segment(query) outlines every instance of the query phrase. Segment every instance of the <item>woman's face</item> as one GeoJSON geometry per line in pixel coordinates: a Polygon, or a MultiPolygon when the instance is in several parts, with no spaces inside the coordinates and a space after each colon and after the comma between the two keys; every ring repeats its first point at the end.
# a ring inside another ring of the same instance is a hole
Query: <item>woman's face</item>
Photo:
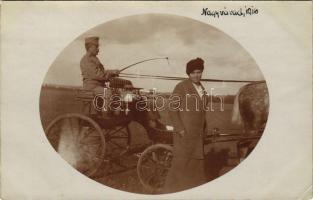
{"type": "Polygon", "coordinates": [[[199,84],[202,76],[202,70],[197,70],[199,69],[195,70],[189,74],[189,78],[193,83],[198,84],[199,84]]]}

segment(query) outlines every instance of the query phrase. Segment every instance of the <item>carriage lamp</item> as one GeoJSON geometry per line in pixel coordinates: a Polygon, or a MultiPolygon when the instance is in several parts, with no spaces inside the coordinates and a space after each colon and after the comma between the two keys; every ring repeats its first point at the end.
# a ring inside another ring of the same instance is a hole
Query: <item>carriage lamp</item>
{"type": "Polygon", "coordinates": [[[167,125],[165,126],[166,130],[173,131],[174,131],[174,127],[172,126],[167,125]]]}
{"type": "Polygon", "coordinates": [[[124,96],[124,102],[128,102],[129,103],[133,101],[133,96],[131,92],[126,92],[124,96]]]}
{"type": "Polygon", "coordinates": [[[110,88],[110,82],[108,81],[105,82],[105,87],[108,88],[110,88]]]}
{"type": "Polygon", "coordinates": [[[131,91],[127,91],[124,93],[124,97],[123,99],[126,104],[125,114],[127,115],[128,114],[130,110],[129,109],[129,102],[130,104],[133,100],[133,95],[131,91]]]}

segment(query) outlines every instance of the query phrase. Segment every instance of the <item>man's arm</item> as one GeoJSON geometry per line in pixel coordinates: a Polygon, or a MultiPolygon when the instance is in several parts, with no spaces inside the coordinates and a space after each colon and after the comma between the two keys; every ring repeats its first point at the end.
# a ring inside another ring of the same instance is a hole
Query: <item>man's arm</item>
{"type": "Polygon", "coordinates": [[[96,65],[97,65],[96,70],[95,77],[99,79],[95,79],[101,81],[111,79],[109,78],[114,77],[118,75],[119,74],[119,70],[105,70],[102,64],[98,58],[96,57],[94,57],[96,65]]]}
{"type": "Polygon", "coordinates": [[[97,57],[94,57],[89,60],[84,62],[81,64],[81,68],[83,75],[84,76],[94,80],[103,81],[107,80],[112,77],[117,76],[119,72],[118,70],[104,70],[104,68],[103,66],[97,57]]]}
{"type": "Polygon", "coordinates": [[[104,74],[105,72],[105,79],[107,80],[111,78],[111,77],[115,77],[118,76],[119,72],[119,70],[105,70],[104,74]]]}
{"type": "Polygon", "coordinates": [[[100,62],[98,65],[98,66],[95,67],[94,70],[91,71],[91,75],[93,78],[91,79],[100,80],[98,81],[103,81],[108,79],[107,73],[105,73],[103,66],[100,62]]]}

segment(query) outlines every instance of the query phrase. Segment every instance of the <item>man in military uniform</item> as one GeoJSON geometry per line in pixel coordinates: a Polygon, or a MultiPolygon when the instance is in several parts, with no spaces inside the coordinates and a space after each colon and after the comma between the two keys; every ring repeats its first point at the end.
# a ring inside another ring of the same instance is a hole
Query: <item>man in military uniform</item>
{"type": "Polygon", "coordinates": [[[118,76],[119,72],[119,70],[105,70],[103,66],[97,56],[99,52],[99,37],[87,37],[89,38],[85,38],[85,45],[86,53],[83,57],[80,62],[80,66],[83,78],[83,88],[86,89],[90,90],[99,91],[99,92],[103,91],[104,81],[108,81],[109,79],[113,77],[118,76]]]}
{"type": "MultiPolygon", "coordinates": [[[[110,87],[115,87],[132,88],[132,84],[131,81],[123,79],[117,77],[119,74],[119,70],[109,70],[104,68],[97,56],[99,52],[99,37],[86,37],[85,40],[85,45],[86,53],[83,57],[80,62],[80,66],[82,74],[83,80],[83,88],[87,90],[91,90],[98,94],[102,94],[104,91],[104,81],[110,81],[110,87]]],[[[150,126],[155,126],[160,123],[157,121],[160,117],[159,113],[154,111],[148,112],[143,112],[143,115],[147,116],[150,126]]],[[[83,109],[83,113],[88,114],[97,114],[97,112],[93,106],[91,108],[89,103],[88,105],[84,105],[83,109]]],[[[151,106],[151,102],[148,102],[150,108],[151,106]]]]}

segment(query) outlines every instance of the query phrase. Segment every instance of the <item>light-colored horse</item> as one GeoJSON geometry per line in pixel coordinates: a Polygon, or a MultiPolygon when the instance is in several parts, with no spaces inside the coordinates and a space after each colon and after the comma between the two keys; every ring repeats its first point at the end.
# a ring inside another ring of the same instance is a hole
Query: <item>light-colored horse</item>
{"type": "MultiPolygon", "coordinates": [[[[269,108],[269,98],[267,86],[265,82],[254,82],[256,83],[251,83],[241,87],[236,96],[234,100],[232,118],[232,123],[237,124],[242,124],[243,126],[244,134],[248,134],[253,135],[258,134],[262,134],[266,124],[268,116],[269,108]]],[[[252,150],[256,144],[255,141],[245,141],[238,143],[239,154],[241,160],[247,156],[252,150]]]]}

